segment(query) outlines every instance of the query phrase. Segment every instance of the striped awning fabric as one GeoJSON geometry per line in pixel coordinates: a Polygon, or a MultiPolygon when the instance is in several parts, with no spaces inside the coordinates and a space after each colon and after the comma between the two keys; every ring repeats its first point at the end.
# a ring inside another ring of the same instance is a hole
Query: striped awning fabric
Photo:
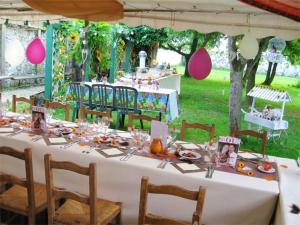
{"type": "Polygon", "coordinates": [[[266,87],[256,86],[252,89],[251,89],[247,95],[256,98],[258,98],[275,102],[290,102],[291,100],[291,99],[287,91],[277,90],[266,87]]]}

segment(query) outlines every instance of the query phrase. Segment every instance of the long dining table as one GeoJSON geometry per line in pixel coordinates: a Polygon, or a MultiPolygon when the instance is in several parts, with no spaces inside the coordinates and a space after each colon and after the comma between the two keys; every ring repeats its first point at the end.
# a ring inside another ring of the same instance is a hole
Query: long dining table
{"type": "MultiPolygon", "coordinates": [[[[142,176],[149,176],[152,183],[159,184],[170,184],[193,190],[197,190],[200,185],[207,188],[202,221],[205,224],[269,224],[271,220],[274,216],[280,191],[279,186],[279,182],[275,180],[271,180],[219,171],[215,171],[212,178],[206,178],[206,172],[182,173],[171,164],[167,164],[164,170],[156,167],[162,160],[137,155],[133,155],[128,161],[121,161],[119,157],[105,157],[97,151],[91,150],[89,146],[83,146],[75,144],[67,148],[61,148],[61,145],[48,145],[43,138],[34,142],[27,132],[22,132],[12,136],[5,133],[0,133],[0,146],[9,146],[21,150],[25,148],[32,148],[34,176],[35,182],[45,183],[44,166],[44,154],[51,154],[54,160],[71,161],[86,167],[90,163],[96,163],[97,167],[97,179],[98,197],[123,203],[122,219],[124,224],[137,224],[139,209],[139,201],[140,183],[142,176]]],[[[190,222],[195,208],[195,202],[173,197],[160,195],[151,195],[148,201],[148,211],[157,215],[172,217],[190,222]]],[[[88,194],[88,178],[66,171],[55,171],[54,176],[54,185],[66,189],[84,194],[88,194]]],[[[0,159],[0,168],[1,172],[8,173],[21,177],[25,177],[24,165],[18,160],[1,154],[0,159]]],[[[124,134],[124,131],[116,131],[124,134]]],[[[278,170],[283,170],[280,166],[278,170]]]]}

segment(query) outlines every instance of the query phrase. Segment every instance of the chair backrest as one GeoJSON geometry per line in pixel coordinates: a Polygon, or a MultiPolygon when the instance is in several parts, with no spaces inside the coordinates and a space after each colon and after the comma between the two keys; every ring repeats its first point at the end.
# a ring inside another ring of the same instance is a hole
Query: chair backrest
{"type": "Polygon", "coordinates": [[[154,120],[158,121],[160,120],[160,116],[159,115],[155,117],[153,117],[146,115],[134,114],[133,112],[129,112],[128,115],[128,128],[132,128],[133,126],[133,121],[135,120],[144,121],[144,120],[152,122],[150,121],[154,120]]]}
{"type": "Polygon", "coordinates": [[[74,82],[72,83],[71,84],[71,91],[72,93],[75,97],[76,102],[78,105],[83,102],[88,104],[90,107],[92,104],[92,87],[86,84],[85,83],[83,87],[81,83],[82,82],[74,82]],[[82,96],[83,94],[83,98],[82,100],[82,96]]]}
{"type": "Polygon", "coordinates": [[[32,105],[33,107],[34,101],[33,99],[29,99],[24,97],[18,97],[15,95],[13,95],[12,98],[12,111],[15,112],[16,112],[17,101],[18,102],[24,102],[30,104],[30,108],[32,105]]]}
{"type": "Polygon", "coordinates": [[[65,120],[68,121],[69,121],[70,113],[70,106],[69,104],[65,104],[58,102],[52,102],[48,100],[45,100],[45,107],[48,108],[54,109],[59,108],[61,108],[65,110],[65,120]]]}
{"type": "Polygon", "coordinates": [[[92,104],[96,106],[97,108],[97,110],[103,111],[107,109],[112,109],[113,107],[114,100],[113,98],[114,94],[114,90],[113,86],[109,85],[101,84],[93,84],[92,87],[92,104]]]}
{"type": "Polygon", "coordinates": [[[5,155],[6,155],[20,159],[25,161],[26,180],[25,178],[25,180],[12,175],[7,174],[3,173],[0,174],[0,182],[16,184],[27,188],[28,206],[28,212],[33,212],[35,209],[34,181],[33,176],[32,156],[32,152],[30,148],[26,148],[23,153],[13,148],[4,146],[0,146],[0,154],[5,155]]]}
{"type": "Polygon", "coordinates": [[[52,225],[54,221],[55,207],[55,200],[62,198],[70,199],[86,204],[90,205],[90,225],[96,225],[96,203],[97,189],[96,184],[97,186],[96,175],[96,163],[90,163],[88,167],[83,167],[76,164],[72,162],[62,161],[53,161],[50,154],[46,154],[44,157],[45,171],[46,182],[48,205],[48,224],[52,225]],[[71,171],[79,174],[89,176],[89,196],[87,196],[76,193],[63,189],[59,188],[55,188],[53,182],[53,169],[58,169],[71,171]]]}
{"type": "Polygon", "coordinates": [[[258,138],[260,138],[262,142],[261,147],[261,152],[264,158],[266,151],[267,135],[267,131],[261,132],[256,131],[252,130],[233,130],[232,134],[231,135],[235,137],[246,136],[250,136],[258,138]]]}
{"type": "Polygon", "coordinates": [[[89,110],[85,108],[87,107],[83,106],[81,108],[81,118],[85,118],[88,115],[94,115],[100,117],[106,117],[107,119],[111,119],[111,110],[102,111],[90,110],[89,110]]]}
{"type": "Polygon", "coordinates": [[[204,130],[208,132],[209,132],[210,136],[209,143],[211,145],[213,144],[214,136],[215,126],[213,123],[211,126],[203,124],[197,123],[189,123],[185,121],[187,120],[183,120],[182,123],[182,125],[180,133],[180,140],[184,141],[185,131],[187,129],[191,129],[189,128],[198,129],[204,130]]]}
{"type": "Polygon", "coordinates": [[[114,89],[115,90],[114,95],[114,105],[116,109],[124,113],[128,113],[130,111],[136,112],[137,110],[137,103],[138,93],[137,89],[133,88],[134,87],[119,86],[115,86],[114,89]]]}
{"type": "Polygon", "coordinates": [[[200,186],[198,191],[191,191],[177,186],[171,185],[162,185],[160,186],[149,183],[149,177],[142,177],[141,184],[140,197],[139,216],[138,223],[139,225],[150,224],[163,224],[182,225],[187,223],[173,219],[169,218],[165,218],[155,215],[147,214],[146,210],[147,206],[148,193],[158,194],[162,194],[171,195],[191,200],[197,202],[195,212],[193,213],[192,224],[195,225],[201,225],[202,213],[204,204],[206,189],[200,186]]]}

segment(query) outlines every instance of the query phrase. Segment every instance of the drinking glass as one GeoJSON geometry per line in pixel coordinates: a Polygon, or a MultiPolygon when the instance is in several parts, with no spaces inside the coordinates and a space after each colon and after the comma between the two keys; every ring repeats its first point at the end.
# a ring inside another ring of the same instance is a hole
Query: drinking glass
{"type": "Polygon", "coordinates": [[[110,125],[110,119],[105,117],[104,119],[103,117],[103,130],[104,134],[107,134],[108,129],[110,125]]]}

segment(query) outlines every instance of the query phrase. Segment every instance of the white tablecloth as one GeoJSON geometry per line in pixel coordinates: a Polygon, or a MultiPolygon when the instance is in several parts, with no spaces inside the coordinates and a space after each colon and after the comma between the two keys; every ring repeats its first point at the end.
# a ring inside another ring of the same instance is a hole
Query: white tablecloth
{"type": "MultiPolygon", "coordinates": [[[[277,181],[267,181],[263,179],[228,173],[215,171],[212,179],[205,178],[205,172],[183,174],[169,164],[163,170],[156,168],[160,162],[159,160],[137,156],[133,156],[128,162],[119,161],[119,157],[115,158],[106,158],[94,151],[88,155],[81,152],[88,147],[80,147],[76,145],[63,150],[56,146],[47,146],[42,138],[37,142],[31,142],[27,134],[22,133],[12,137],[8,137],[4,134],[0,134],[0,146],[10,146],[19,149],[23,149],[29,146],[33,151],[33,159],[34,177],[36,182],[45,182],[44,173],[44,154],[50,153],[55,160],[65,160],[72,161],[86,167],[91,162],[97,163],[98,192],[98,196],[104,198],[115,201],[119,201],[123,203],[123,224],[137,224],[138,214],[140,182],[142,176],[149,176],[152,183],[159,184],[171,184],[178,185],[193,190],[197,190],[200,184],[207,188],[207,192],[203,214],[203,223],[208,224],[268,224],[275,208],[279,190],[277,181]]],[[[195,203],[190,201],[166,196],[159,196],[151,195],[148,207],[148,211],[164,216],[168,216],[190,221],[195,207],[195,203]]],[[[85,176],[74,175],[74,173],[63,171],[59,171],[54,174],[54,185],[67,188],[72,191],[76,191],[84,194],[88,194],[88,180],[85,176]]],[[[20,161],[6,156],[0,156],[0,171],[10,173],[19,176],[24,177],[25,173],[24,166],[20,161]]]]}
{"type": "Polygon", "coordinates": [[[279,171],[280,179],[280,193],[279,202],[276,214],[275,225],[300,225],[300,214],[292,214],[290,206],[293,204],[300,206],[300,167],[298,167],[295,160],[289,159],[280,158],[276,158],[277,162],[280,164],[289,166],[285,168],[280,167],[279,171]]]}

